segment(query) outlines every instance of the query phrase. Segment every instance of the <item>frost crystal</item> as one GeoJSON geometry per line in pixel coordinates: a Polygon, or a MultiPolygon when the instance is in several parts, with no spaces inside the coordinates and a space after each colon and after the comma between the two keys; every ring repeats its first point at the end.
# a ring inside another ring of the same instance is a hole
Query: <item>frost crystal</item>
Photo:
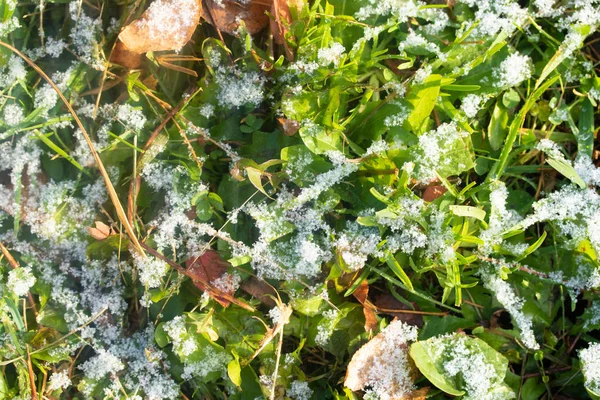
{"type": "Polygon", "coordinates": [[[144,115],[141,110],[134,109],[134,108],[127,104],[119,105],[117,113],[117,118],[126,125],[139,132],[144,126],[146,119],[144,115]]]}
{"type": "Polygon", "coordinates": [[[354,354],[349,365],[345,382],[345,386],[353,390],[362,390],[369,387],[368,392],[377,395],[380,400],[387,400],[405,398],[415,389],[412,377],[407,348],[408,343],[417,341],[417,328],[395,319],[384,330],[354,354]]]}
{"type": "MultiPolygon", "coordinates": [[[[465,148],[463,139],[468,137],[468,133],[459,129],[455,122],[441,124],[436,130],[427,132],[419,137],[419,143],[412,151],[416,161],[415,178],[420,182],[427,183],[437,178],[436,171],[440,171],[453,165],[453,155],[465,148]]],[[[462,166],[456,165],[460,168],[462,166]]]]}
{"type": "Polygon", "coordinates": [[[171,339],[175,351],[183,356],[187,356],[197,350],[197,346],[195,341],[188,333],[185,326],[185,322],[182,316],[176,316],[173,320],[166,322],[163,326],[164,331],[165,331],[171,339]]]}
{"type": "Polygon", "coordinates": [[[493,76],[497,79],[496,86],[502,88],[507,88],[517,86],[527,79],[531,78],[532,74],[531,59],[527,56],[521,55],[518,51],[509,56],[500,64],[499,69],[494,71],[493,76]]]}
{"type": "Polygon", "coordinates": [[[586,387],[597,393],[600,392],[600,343],[590,343],[588,347],[579,351],[579,357],[581,361],[583,374],[586,387]]]}
{"type": "Polygon", "coordinates": [[[8,61],[0,70],[0,87],[7,87],[19,80],[23,80],[27,73],[23,60],[19,57],[13,54],[8,61]]]}
{"type": "Polygon", "coordinates": [[[488,362],[483,352],[479,351],[474,351],[467,346],[467,337],[459,335],[454,335],[451,342],[445,340],[443,352],[447,354],[447,359],[443,364],[445,372],[452,377],[461,376],[464,383],[464,389],[467,392],[463,399],[475,400],[484,399],[513,399],[516,395],[511,391],[501,391],[494,393],[493,389],[503,382],[498,379],[498,374],[493,365],[488,362]]]}
{"type": "Polygon", "coordinates": [[[68,370],[62,370],[64,371],[53,373],[50,377],[47,389],[50,391],[61,389],[65,389],[71,385],[71,381],[68,375],[68,370]]]}
{"type": "Polygon", "coordinates": [[[327,66],[333,63],[336,68],[339,64],[340,60],[345,51],[344,46],[340,43],[334,42],[327,48],[322,48],[318,50],[318,55],[317,55],[319,63],[323,66],[327,66]]]}
{"type": "Polygon", "coordinates": [[[461,108],[468,118],[474,118],[481,107],[484,100],[485,100],[483,96],[473,94],[469,94],[462,99],[461,108]]]}
{"type": "Polygon", "coordinates": [[[219,87],[219,92],[217,96],[219,105],[227,108],[238,107],[245,105],[250,105],[257,106],[263,101],[264,95],[264,86],[266,82],[266,78],[257,72],[248,72],[228,73],[221,69],[216,72],[215,80],[219,87]]]}
{"type": "Polygon", "coordinates": [[[103,349],[99,349],[97,353],[98,354],[81,365],[80,369],[83,370],[86,376],[91,379],[99,379],[103,378],[108,374],[112,374],[121,371],[124,367],[123,363],[119,359],[119,358],[103,349]]]}
{"type": "Polygon", "coordinates": [[[290,388],[286,390],[286,395],[294,400],[309,400],[314,392],[309,386],[307,381],[299,381],[297,380],[292,382],[290,388]]]}
{"type": "Polygon", "coordinates": [[[194,0],[155,0],[150,5],[146,13],[145,23],[146,23],[150,38],[155,40],[161,37],[169,37],[175,43],[185,42],[186,37],[188,30],[199,22],[193,17],[199,14],[197,11],[200,3],[194,0]]]}
{"type": "Polygon", "coordinates": [[[227,367],[228,362],[233,358],[225,352],[217,352],[210,346],[202,347],[201,354],[201,361],[185,364],[182,376],[183,379],[188,380],[192,379],[193,377],[197,377],[201,378],[206,377],[209,373],[218,372],[223,372],[227,367]]]}
{"type": "Polygon", "coordinates": [[[511,316],[520,331],[522,341],[528,349],[536,350],[540,348],[535,338],[532,326],[532,317],[525,315],[522,309],[525,303],[523,299],[519,298],[509,284],[497,276],[490,274],[483,274],[483,279],[485,287],[492,291],[497,299],[511,316]]]}
{"type": "Polygon", "coordinates": [[[333,334],[333,331],[338,319],[339,313],[337,310],[334,309],[323,312],[323,317],[317,328],[317,334],[315,338],[315,343],[321,346],[324,346],[328,344],[330,336],[333,334]]]}
{"type": "Polygon", "coordinates": [[[36,280],[35,276],[33,275],[31,267],[27,267],[23,268],[17,268],[9,271],[8,276],[7,286],[8,290],[12,292],[16,296],[20,297],[26,295],[31,287],[35,284],[36,280]]]}
{"type": "Polygon", "coordinates": [[[154,257],[149,256],[145,258],[135,255],[135,263],[138,271],[140,282],[149,288],[155,288],[160,286],[162,282],[162,279],[169,269],[168,265],[164,262],[154,257]]]}
{"type": "Polygon", "coordinates": [[[23,110],[21,106],[15,103],[10,103],[12,104],[7,104],[4,108],[3,112],[4,122],[9,126],[15,126],[19,124],[23,120],[24,116],[23,114],[23,110]]]}

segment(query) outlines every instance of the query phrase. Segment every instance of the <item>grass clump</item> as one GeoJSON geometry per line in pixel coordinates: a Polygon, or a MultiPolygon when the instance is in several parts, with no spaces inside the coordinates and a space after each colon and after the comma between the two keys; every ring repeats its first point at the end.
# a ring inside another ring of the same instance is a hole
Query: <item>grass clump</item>
{"type": "Polygon", "coordinates": [[[408,399],[458,396],[467,399],[599,398],[600,179],[597,144],[600,3],[596,0],[516,1],[319,0],[286,2],[174,1],[137,2],[22,2],[0,1],[0,273],[0,398],[239,399],[408,399]]]}

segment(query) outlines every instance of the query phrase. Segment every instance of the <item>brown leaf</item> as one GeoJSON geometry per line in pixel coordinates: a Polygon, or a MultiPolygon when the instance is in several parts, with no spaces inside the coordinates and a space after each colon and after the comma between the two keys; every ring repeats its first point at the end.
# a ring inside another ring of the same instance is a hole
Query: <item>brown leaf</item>
{"type": "Polygon", "coordinates": [[[293,61],[293,55],[286,41],[286,36],[289,31],[289,27],[292,21],[292,9],[295,12],[299,12],[305,5],[305,0],[274,0],[271,10],[271,14],[276,18],[270,21],[271,29],[275,42],[285,46],[286,54],[288,60],[293,61]]]}
{"type": "Polygon", "coordinates": [[[139,19],[132,22],[120,33],[119,37],[128,51],[140,54],[152,51],[179,50],[189,41],[193,34],[202,14],[202,5],[201,0],[155,0],[139,19]]]}
{"type": "MultiPolygon", "coordinates": [[[[374,304],[378,311],[381,313],[393,316],[411,325],[422,327],[424,322],[423,321],[422,315],[418,314],[402,312],[403,310],[412,311],[409,307],[388,293],[377,294],[375,298],[374,304]]],[[[416,311],[419,311],[418,306],[413,302],[416,311]]]]}
{"type": "Polygon", "coordinates": [[[240,285],[240,289],[241,289],[252,296],[257,299],[264,304],[270,307],[275,307],[276,303],[274,299],[269,296],[276,296],[276,292],[274,291],[273,287],[269,285],[265,282],[255,277],[251,277],[251,278],[245,281],[240,285]]]}
{"type": "Polygon", "coordinates": [[[116,233],[114,231],[112,228],[100,221],[95,221],[95,227],[87,227],[88,232],[94,239],[99,240],[103,240],[116,233]]]}
{"type": "Polygon", "coordinates": [[[368,301],[368,294],[369,288],[367,280],[363,280],[358,288],[353,292],[353,296],[360,302],[363,307],[363,311],[365,318],[365,331],[369,332],[375,330],[378,324],[376,316],[373,305],[368,301]]]}
{"type": "Polygon", "coordinates": [[[443,186],[433,185],[435,186],[428,186],[425,190],[423,194],[423,200],[428,201],[426,202],[431,202],[440,197],[448,190],[443,186]]]}
{"type": "Polygon", "coordinates": [[[300,126],[299,122],[294,120],[282,118],[277,119],[281,126],[283,130],[283,133],[287,136],[292,136],[296,134],[299,130],[300,126]]]}
{"type": "Polygon", "coordinates": [[[110,60],[112,63],[120,65],[129,69],[134,69],[138,68],[141,64],[142,60],[142,55],[138,53],[130,51],[123,43],[119,40],[116,44],[110,56],[110,60]]]}
{"type": "Polygon", "coordinates": [[[233,296],[234,290],[223,292],[211,285],[212,282],[222,277],[227,271],[229,263],[221,258],[217,251],[209,249],[201,255],[197,257],[193,257],[186,261],[186,275],[191,278],[195,286],[204,291],[208,292],[209,295],[225,308],[231,303],[231,297],[233,296]]]}
{"type": "Polygon", "coordinates": [[[353,292],[353,295],[363,306],[367,300],[368,296],[369,288],[367,280],[363,280],[357,289],[353,292]]]}
{"type": "Polygon", "coordinates": [[[408,343],[416,339],[416,328],[408,326],[401,321],[395,319],[385,329],[364,345],[354,354],[348,366],[344,385],[353,391],[360,391],[368,387],[381,397],[400,400],[416,399],[421,397],[414,397],[417,393],[412,390],[414,380],[418,373],[408,354],[408,343]]]}
{"type": "Polygon", "coordinates": [[[251,0],[246,4],[241,3],[233,0],[222,0],[222,5],[216,4],[211,0],[205,0],[208,6],[208,10],[203,10],[202,17],[210,23],[214,25],[219,30],[232,35],[236,34],[240,25],[240,21],[244,21],[245,26],[250,34],[254,34],[259,32],[267,26],[269,22],[269,18],[266,13],[270,8],[272,0],[251,0]]]}

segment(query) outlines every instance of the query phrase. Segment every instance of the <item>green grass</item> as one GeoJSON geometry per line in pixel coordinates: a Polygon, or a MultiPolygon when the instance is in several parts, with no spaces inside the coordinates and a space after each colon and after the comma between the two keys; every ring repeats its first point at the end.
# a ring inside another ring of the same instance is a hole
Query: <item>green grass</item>
{"type": "MultiPolygon", "coordinates": [[[[251,36],[257,18],[240,25],[233,36],[212,26],[224,9],[203,0],[204,18],[181,51],[156,51],[141,55],[141,62],[130,70],[115,58],[119,32],[151,5],[145,2],[0,2],[0,294],[0,398],[229,399],[442,399],[451,395],[469,399],[600,398],[600,262],[600,174],[597,149],[600,46],[600,2],[471,1],[443,4],[412,1],[313,0],[251,36]],[[283,43],[275,31],[278,22],[285,35],[283,43]]],[[[167,37],[179,28],[163,21],[157,35],[167,37]]]]}

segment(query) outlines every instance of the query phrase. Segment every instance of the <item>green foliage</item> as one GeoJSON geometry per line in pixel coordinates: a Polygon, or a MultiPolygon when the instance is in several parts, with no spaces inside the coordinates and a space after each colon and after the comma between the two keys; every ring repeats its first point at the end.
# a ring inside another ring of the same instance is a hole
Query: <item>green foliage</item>
{"type": "Polygon", "coordinates": [[[584,390],[596,399],[600,385],[600,347],[594,346],[600,323],[600,212],[597,139],[600,80],[597,76],[599,1],[563,1],[544,11],[544,1],[462,2],[312,0],[283,20],[284,38],[272,37],[276,23],[251,36],[242,25],[234,36],[214,28],[208,15],[181,51],[143,54],[140,66],[130,70],[110,59],[121,25],[139,17],[147,4],[106,0],[98,3],[0,1],[0,39],[28,55],[56,83],[83,122],[146,255],[136,251],[73,116],[41,77],[6,47],[0,47],[0,293],[0,398],[88,398],[333,399],[398,398],[381,370],[381,381],[353,393],[343,383],[353,356],[395,317],[419,328],[418,340],[393,348],[408,358],[406,376],[415,387],[403,389],[435,398],[582,398],[584,390]]]}

